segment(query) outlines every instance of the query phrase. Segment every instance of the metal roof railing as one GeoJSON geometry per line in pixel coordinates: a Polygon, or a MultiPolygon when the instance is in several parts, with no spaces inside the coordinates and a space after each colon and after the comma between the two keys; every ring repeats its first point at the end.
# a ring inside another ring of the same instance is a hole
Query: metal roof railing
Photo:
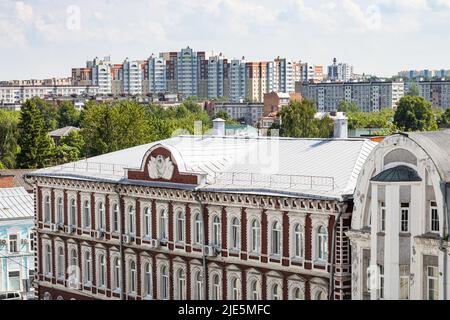
{"type": "Polygon", "coordinates": [[[128,165],[119,164],[115,164],[101,163],[82,161],[75,162],[52,167],[56,170],[78,172],[87,172],[103,174],[110,174],[114,175],[123,174],[125,169],[128,165]]]}
{"type": "Polygon", "coordinates": [[[267,175],[255,173],[231,172],[217,173],[214,179],[215,183],[223,184],[227,184],[244,187],[258,187],[282,189],[310,189],[328,191],[334,190],[336,186],[334,177],[300,175],[283,175],[279,174],[271,175],[267,175]]]}

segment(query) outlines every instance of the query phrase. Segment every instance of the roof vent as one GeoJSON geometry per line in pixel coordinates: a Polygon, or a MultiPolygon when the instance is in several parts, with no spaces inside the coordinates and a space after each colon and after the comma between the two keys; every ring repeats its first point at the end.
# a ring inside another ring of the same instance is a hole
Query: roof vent
{"type": "Polygon", "coordinates": [[[343,112],[337,112],[335,117],[333,117],[334,123],[334,133],[333,137],[336,139],[347,139],[348,137],[348,119],[344,114],[343,112]]]}
{"type": "Polygon", "coordinates": [[[225,120],[221,119],[222,118],[218,118],[213,120],[213,125],[214,135],[217,136],[225,136],[225,120]]]}

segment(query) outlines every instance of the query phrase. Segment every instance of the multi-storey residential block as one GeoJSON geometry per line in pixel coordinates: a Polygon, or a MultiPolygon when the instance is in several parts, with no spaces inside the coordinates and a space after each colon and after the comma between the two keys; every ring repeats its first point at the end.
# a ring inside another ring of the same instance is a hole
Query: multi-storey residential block
{"type": "Polygon", "coordinates": [[[450,107],[450,81],[420,81],[416,82],[407,82],[405,85],[405,92],[408,92],[410,87],[413,85],[417,86],[419,92],[419,96],[432,103],[433,107],[438,108],[445,110],[450,107]]]}
{"type": "Polygon", "coordinates": [[[235,102],[239,102],[244,100],[246,95],[246,64],[244,56],[242,59],[235,59],[231,60],[229,73],[230,91],[229,98],[230,96],[230,101],[235,102]]]}
{"type": "Polygon", "coordinates": [[[273,62],[246,62],[246,98],[253,102],[263,102],[263,98],[265,93],[272,91],[273,85],[273,78],[274,66],[273,62]]]}
{"type": "Polygon", "coordinates": [[[264,116],[274,115],[281,111],[283,107],[288,106],[291,101],[301,101],[302,97],[300,93],[283,93],[271,92],[264,95],[264,116]]]}
{"type": "Polygon", "coordinates": [[[432,70],[427,69],[423,70],[414,70],[402,71],[398,73],[398,76],[412,80],[420,78],[445,78],[449,76],[450,76],[450,70],[441,69],[439,70],[432,70]]]}
{"type": "Polygon", "coordinates": [[[123,93],[130,95],[141,95],[143,91],[143,83],[142,85],[143,78],[142,67],[140,61],[131,61],[127,59],[123,63],[122,74],[123,72],[123,93]]]}
{"type": "Polygon", "coordinates": [[[177,56],[177,63],[176,67],[177,73],[177,87],[178,93],[186,97],[194,96],[198,96],[198,61],[197,52],[195,52],[190,48],[188,47],[180,51],[177,56]]]}
{"type": "Polygon", "coordinates": [[[220,54],[218,55],[209,57],[208,64],[208,98],[213,99],[219,97],[224,97],[229,98],[230,94],[230,86],[229,73],[230,65],[227,58],[220,54]]]}
{"type": "Polygon", "coordinates": [[[333,60],[333,64],[329,66],[328,67],[328,79],[332,81],[340,81],[345,82],[349,81],[353,79],[353,66],[350,65],[346,63],[337,63],[337,59],[335,57],[333,60]]]}
{"type": "Polygon", "coordinates": [[[352,298],[356,300],[447,300],[450,292],[447,276],[450,271],[448,253],[450,249],[448,219],[450,215],[450,132],[438,132],[412,133],[390,136],[380,143],[372,152],[365,164],[358,179],[355,197],[351,229],[347,234],[350,238],[352,250],[352,298]]]}
{"type": "MultiPolygon", "coordinates": [[[[364,139],[300,139],[232,137],[221,136],[182,136],[104,155],[59,167],[42,169],[29,175],[35,186],[36,211],[38,242],[39,298],[44,299],[100,299],[257,300],[258,299],[350,299],[351,260],[349,242],[344,233],[349,229],[353,194],[360,167],[375,144],[364,139]]],[[[216,128],[219,133],[225,128],[216,128]]]]}
{"type": "Polygon", "coordinates": [[[147,90],[151,93],[165,93],[167,89],[166,85],[167,77],[167,71],[166,60],[163,58],[158,58],[153,55],[148,59],[147,69],[148,67],[149,90],[147,90]]]}
{"type": "Polygon", "coordinates": [[[383,108],[395,108],[398,102],[404,95],[404,82],[347,82],[343,83],[325,82],[321,83],[304,83],[298,84],[297,88],[304,98],[314,101],[319,112],[326,112],[337,111],[339,105],[341,101],[352,101],[356,103],[362,111],[367,112],[379,111],[383,108]]]}
{"type": "Polygon", "coordinates": [[[246,124],[253,125],[257,123],[257,122],[263,115],[264,104],[262,103],[233,102],[212,102],[206,105],[206,110],[211,117],[215,116],[219,111],[223,111],[227,113],[230,118],[240,121],[245,121],[246,124]]]}
{"type": "Polygon", "coordinates": [[[178,93],[177,72],[177,61],[178,53],[176,52],[163,52],[165,53],[160,53],[159,57],[164,59],[166,62],[166,88],[169,93],[178,93]]]}
{"type": "Polygon", "coordinates": [[[276,92],[291,93],[295,92],[294,71],[294,62],[279,57],[274,60],[273,77],[273,81],[272,90],[276,92]]]}
{"type": "Polygon", "coordinates": [[[323,81],[324,77],[323,76],[323,66],[318,65],[314,65],[307,63],[301,63],[300,66],[300,80],[296,80],[296,81],[307,82],[319,82],[323,81]]]}
{"type": "Polygon", "coordinates": [[[112,93],[112,81],[111,62],[110,57],[106,57],[102,60],[96,58],[92,61],[88,61],[87,67],[92,69],[92,84],[99,87],[99,94],[106,95],[112,93]]]}

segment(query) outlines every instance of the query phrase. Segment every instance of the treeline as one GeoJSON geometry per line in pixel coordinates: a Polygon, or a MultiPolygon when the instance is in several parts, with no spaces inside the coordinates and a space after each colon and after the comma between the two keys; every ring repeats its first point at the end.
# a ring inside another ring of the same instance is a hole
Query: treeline
{"type": "Polygon", "coordinates": [[[39,168],[52,165],[56,165],[123,149],[171,137],[175,133],[194,133],[194,121],[203,121],[203,132],[211,127],[211,122],[207,114],[194,101],[187,101],[178,107],[165,109],[157,105],[144,105],[136,102],[124,101],[109,103],[101,103],[89,102],[80,113],[69,101],[58,105],[35,98],[24,102],[20,112],[0,111],[0,166],[4,168],[39,168]],[[79,131],[73,131],[56,143],[48,134],[50,131],[67,126],[80,127],[79,131]]]}

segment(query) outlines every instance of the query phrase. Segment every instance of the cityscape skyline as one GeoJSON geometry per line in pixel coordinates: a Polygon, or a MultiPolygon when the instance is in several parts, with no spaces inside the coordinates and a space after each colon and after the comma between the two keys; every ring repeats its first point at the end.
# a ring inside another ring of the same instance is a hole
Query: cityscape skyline
{"type": "Polygon", "coordinates": [[[70,77],[70,67],[96,56],[111,55],[116,62],[125,58],[140,59],[161,51],[175,51],[188,45],[196,50],[220,52],[231,58],[244,56],[250,61],[273,59],[278,56],[323,65],[329,65],[334,57],[355,66],[355,72],[387,77],[408,69],[450,69],[445,54],[447,45],[440,40],[450,28],[444,23],[450,14],[450,5],[448,1],[427,0],[405,1],[401,0],[351,1],[282,1],[275,4],[269,1],[250,1],[240,2],[232,0],[198,1],[141,1],[131,4],[114,1],[76,2],[61,1],[55,4],[47,0],[13,1],[7,0],[0,3],[0,47],[2,54],[0,80],[58,77],[70,77]]]}

